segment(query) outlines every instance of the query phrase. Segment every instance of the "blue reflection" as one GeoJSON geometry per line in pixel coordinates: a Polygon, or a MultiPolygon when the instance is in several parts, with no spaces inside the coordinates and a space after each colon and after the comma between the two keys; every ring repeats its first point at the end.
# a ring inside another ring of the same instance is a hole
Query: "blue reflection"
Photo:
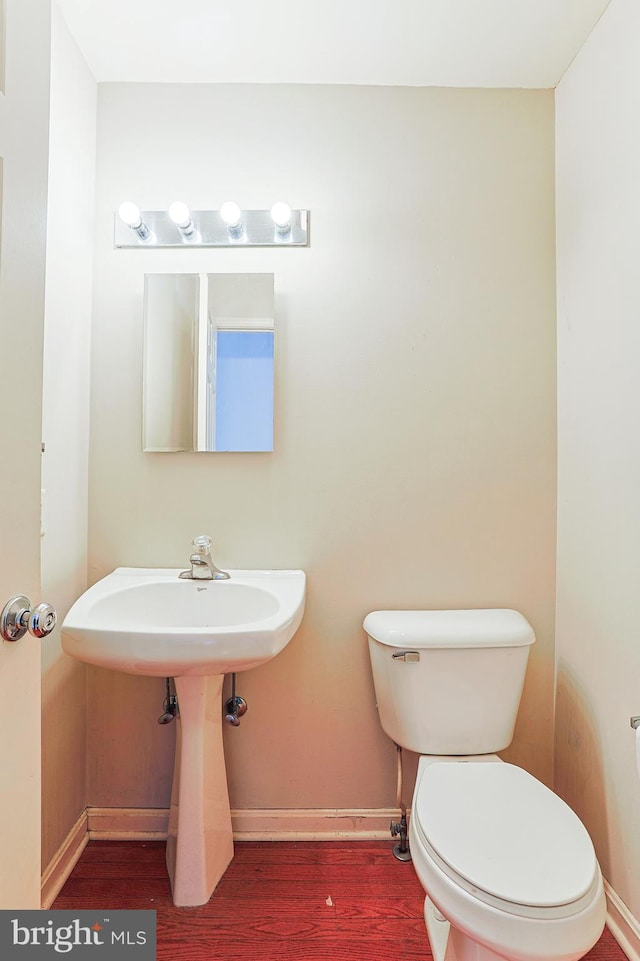
{"type": "Polygon", "coordinates": [[[273,416],[274,336],[273,331],[240,331],[218,330],[216,341],[216,382],[215,449],[219,451],[273,451],[273,416]]]}

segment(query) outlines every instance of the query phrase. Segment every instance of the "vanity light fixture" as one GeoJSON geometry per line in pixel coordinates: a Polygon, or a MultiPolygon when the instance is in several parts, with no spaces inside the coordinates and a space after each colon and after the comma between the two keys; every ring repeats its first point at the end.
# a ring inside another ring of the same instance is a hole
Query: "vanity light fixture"
{"type": "Polygon", "coordinates": [[[170,218],[176,226],[185,240],[193,240],[195,232],[190,210],[187,204],[181,201],[175,201],[168,207],[168,213],[170,218]]]}
{"type": "Polygon", "coordinates": [[[141,241],[148,241],[151,236],[151,232],[143,219],[139,207],[133,202],[129,201],[125,201],[119,205],[118,214],[121,221],[136,234],[141,241]]]}
{"type": "Polygon", "coordinates": [[[141,211],[135,203],[128,201],[120,205],[114,227],[114,246],[118,248],[146,247],[180,247],[309,246],[309,210],[293,209],[281,200],[276,203],[268,210],[245,210],[233,201],[225,201],[218,210],[192,210],[182,201],[175,201],[168,209],[141,211]]]}

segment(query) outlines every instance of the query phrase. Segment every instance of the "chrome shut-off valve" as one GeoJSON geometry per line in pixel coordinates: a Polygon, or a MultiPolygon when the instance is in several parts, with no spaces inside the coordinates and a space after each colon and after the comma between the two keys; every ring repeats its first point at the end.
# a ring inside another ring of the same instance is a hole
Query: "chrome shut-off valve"
{"type": "Polygon", "coordinates": [[[49,603],[41,603],[32,608],[30,599],[23,595],[16,595],[7,602],[0,616],[0,634],[5,641],[16,641],[23,637],[27,630],[35,637],[42,638],[50,634],[55,628],[57,621],[57,615],[55,610],[49,603]]]}
{"type": "Polygon", "coordinates": [[[231,697],[228,698],[225,705],[225,721],[229,724],[235,727],[240,726],[240,718],[245,714],[248,709],[247,701],[236,693],[236,673],[231,673],[231,697]]]}
{"type": "Polygon", "coordinates": [[[401,810],[401,818],[400,822],[395,823],[391,820],[390,827],[390,832],[393,837],[399,837],[400,839],[398,843],[393,846],[393,853],[396,858],[401,861],[408,861],[412,860],[408,842],[408,825],[407,821],[406,810],[401,810]]]}
{"type": "Polygon", "coordinates": [[[171,678],[167,677],[165,683],[165,688],[166,692],[163,704],[163,712],[158,719],[158,724],[163,725],[169,724],[179,716],[179,709],[177,695],[172,693],[171,684],[171,678]]]}

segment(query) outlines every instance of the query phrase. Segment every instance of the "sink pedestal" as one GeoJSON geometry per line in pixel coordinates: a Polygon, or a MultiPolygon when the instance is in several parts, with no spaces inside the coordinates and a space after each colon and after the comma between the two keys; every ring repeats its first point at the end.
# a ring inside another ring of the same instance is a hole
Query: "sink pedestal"
{"type": "Polygon", "coordinates": [[[166,857],[172,888],[174,904],[178,906],[197,906],[208,901],[233,856],[233,842],[222,734],[222,714],[221,703],[224,674],[175,677],[179,709],[177,724],[175,758],[166,857]]]}

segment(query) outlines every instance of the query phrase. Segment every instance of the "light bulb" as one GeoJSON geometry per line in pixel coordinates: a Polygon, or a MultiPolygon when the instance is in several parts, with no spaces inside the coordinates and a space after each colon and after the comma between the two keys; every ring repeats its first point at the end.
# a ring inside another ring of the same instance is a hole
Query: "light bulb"
{"type": "Polygon", "coordinates": [[[234,229],[240,227],[242,216],[242,211],[238,204],[233,201],[225,201],[220,208],[220,216],[229,229],[234,229]]]}
{"type": "Polygon", "coordinates": [[[134,202],[126,201],[120,204],[118,211],[119,216],[125,224],[135,230],[141,226],[142,220],[140,209],[134,202]]]}
{"type": "Polygon", "coordinates": [[[126,201],[120,204],[118,211],[119,216],[122,221],[135,232],[142,241],[148,241],[151,237],[151,232],[143,220],[139,207],[134,202],[126,201]]]}
{"type": "Polygon", "coordinates": [[[168,208],[168,213],[170,218],[175,224],[180,232],[184,240],[193,241],[195,238],[194,224],[191,218],[191,212],[187,204],[181,201],[173,201],[168,208]]]}
{"type": "Polygon", "coordinates": [[[190,210],[187,204],[181,201],[173,201],[168,209],[169,216],[174,223],[181,229],[187,229],[191,223],[191,215],[190,210]]]}
{"type": "Polygon", "coordinates": [[[277,228],[281,231],[285,231],[290,227],[291,221],[291,208],[287,203],[281,201],[274,203],[271,209],[271,216],[277,228]]]}

